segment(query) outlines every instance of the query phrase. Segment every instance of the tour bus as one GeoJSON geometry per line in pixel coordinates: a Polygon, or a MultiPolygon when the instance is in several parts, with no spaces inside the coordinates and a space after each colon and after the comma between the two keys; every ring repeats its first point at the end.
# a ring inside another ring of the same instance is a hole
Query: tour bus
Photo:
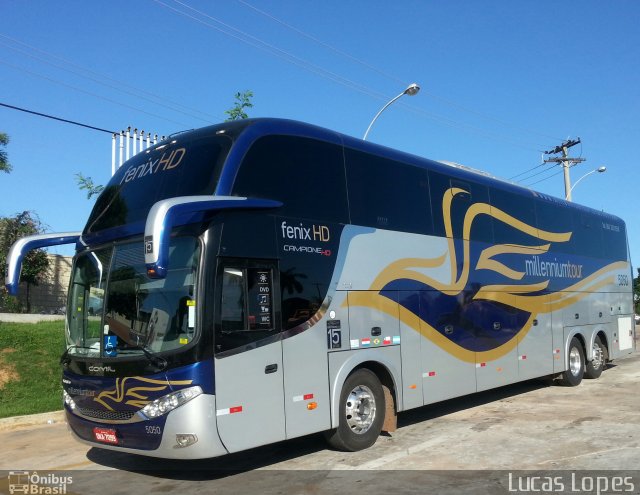
{"type": "Polygon", "coordinates": [[[551,377],[571,387],[585,378],[597,378],[610,361],[635,350],[630,265],[625,224],[620,218],[530,190],[464,167],[428,160],[307,124],[280,119],[248,119],[177,134],[135,155],[119,168],[97,200],[83,231],[27,237],[17,242],[9,255],[6,286],[12,294],[17,290],[22,256],[31,248],[75,242],[76,250],[68,295],[62,380],[66,419],[75,438],[92,446],[163,458],[209,458],[322,431],[335,448],[353,451],[370,447],[382,431],[395,431],[397,412],[538,377],[551,377]]]}

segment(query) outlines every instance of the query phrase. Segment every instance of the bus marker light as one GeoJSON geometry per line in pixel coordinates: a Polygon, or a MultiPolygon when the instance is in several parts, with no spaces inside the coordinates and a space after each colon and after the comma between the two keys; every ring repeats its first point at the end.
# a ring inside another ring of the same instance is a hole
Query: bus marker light
{"type": "Polygon", "coordinates": [[[178,448],[184,448],[194,444],[199,440],[195,434],[176,434],[176,442],[178,448]]]}
{"type": "Polygon", "coordinates": [[[409,389],[415,390],[417,387],[415,384],[413,384],[409,386],[409,389]]]}
{"type": "Polygon", "coordinates": [[[431,371],[423,373],[423,378],[432,377],[436,376],[436,372],[434,371],[431,371]]]}
{"type": "Polygon", "coordinates": [[[476,363],[476,368],[481,368],[486,367],[486,363],[482,362],[484,363],[476,363]]]}
{"type": "Polygon", "coordinates": [[[308,410],[313,410],[317,408],[317,403],[315,402],[312,402],[308,403],[307,406],[306,406],[308,410]]]}
{"type": "Polygon", "coordinates": [[[521,355],[523,356],[519,356],[519,360],[526,360],[527,358],[527,356],[525,355],[521,355]]]}

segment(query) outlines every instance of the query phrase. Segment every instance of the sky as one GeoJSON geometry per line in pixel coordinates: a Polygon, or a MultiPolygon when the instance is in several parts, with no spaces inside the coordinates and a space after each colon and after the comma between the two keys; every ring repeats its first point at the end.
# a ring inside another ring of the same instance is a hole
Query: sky
{"type": "MultiPolygon", "coordinates": [[[[283,117],[307,122],[361,138],[373,117],[385,103],[415,82],[422,87],[417,96],[403,96],[379,117],[368,136],[370,141],[432,159],[457,162],[557,197],[564,197],[564,180],[559,165],[542,164],[543,154],[571,138],[582,142],[570,149],[570,156],[587,159],[571,169],[572,184],[602,165],[608,171],[584,177],[573,191],[573,201],[620,216],[626,221],[633,267],[640,267],[640,222],[638,218],[638,159],[633,151],[640,139],[640,4],[637,0],[577,1],[452,0],[344,1],[178,0],[98,1],[0,0],[0,102],[115,132],[130,126],[164,135],[223,121],[237,91],[251,90],[254,94],[250,117],[283,117]]],[[[75,173],[90,177],[98,184],[105,184],[111,176],[111,134],[0,107],[0,130],[11,137],[7,150],[13,173],[0,175],[0,217],[29,210],[37,213],[50,232],[81,231],[93,204],[77,186],[75,173]]],[[[70,255],[66,247],[51,250],[70,255]]]]}

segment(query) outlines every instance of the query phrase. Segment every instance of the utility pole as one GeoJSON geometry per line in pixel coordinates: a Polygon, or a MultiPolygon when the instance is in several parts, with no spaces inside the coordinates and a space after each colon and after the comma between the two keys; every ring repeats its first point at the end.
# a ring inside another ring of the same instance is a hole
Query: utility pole
{"type": "Polygon", "coordinates": [[[544,152],[548,155],[553,154],[562,153],[562,157],[549,158],[543,161],[546,163],[561,163],[563,168],[564,175],[565,197],[568,201],[572,201],[571,194],[571,186],[569,168],[577,164],[586,161],[586,158],[572,158],[568,156],[568,149],[576,145],[581,143],[580,137],[576,140],[567,140],[552,150],[544,152]]]}

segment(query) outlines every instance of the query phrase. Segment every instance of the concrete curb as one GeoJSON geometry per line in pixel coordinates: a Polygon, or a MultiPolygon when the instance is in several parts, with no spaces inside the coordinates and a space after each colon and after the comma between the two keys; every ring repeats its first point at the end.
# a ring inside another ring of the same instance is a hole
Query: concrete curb
{"type": "Polygon", "coordinates": [[[30,427],[42,425],[50,425],[65,422],[65,417],[64,410],[38,414],[18,416],[5,418],[0,419],[0,431],[4,431],[13,430],[25,427],[30,427]]]}
{"type": "Polygon", "coordinates": [[[44,321],[61,321],[65,319],[65,315],[48,315],[32,314],[4,313],[0,313],[0,322],[11,323],[36,323],[44,321]]]}

